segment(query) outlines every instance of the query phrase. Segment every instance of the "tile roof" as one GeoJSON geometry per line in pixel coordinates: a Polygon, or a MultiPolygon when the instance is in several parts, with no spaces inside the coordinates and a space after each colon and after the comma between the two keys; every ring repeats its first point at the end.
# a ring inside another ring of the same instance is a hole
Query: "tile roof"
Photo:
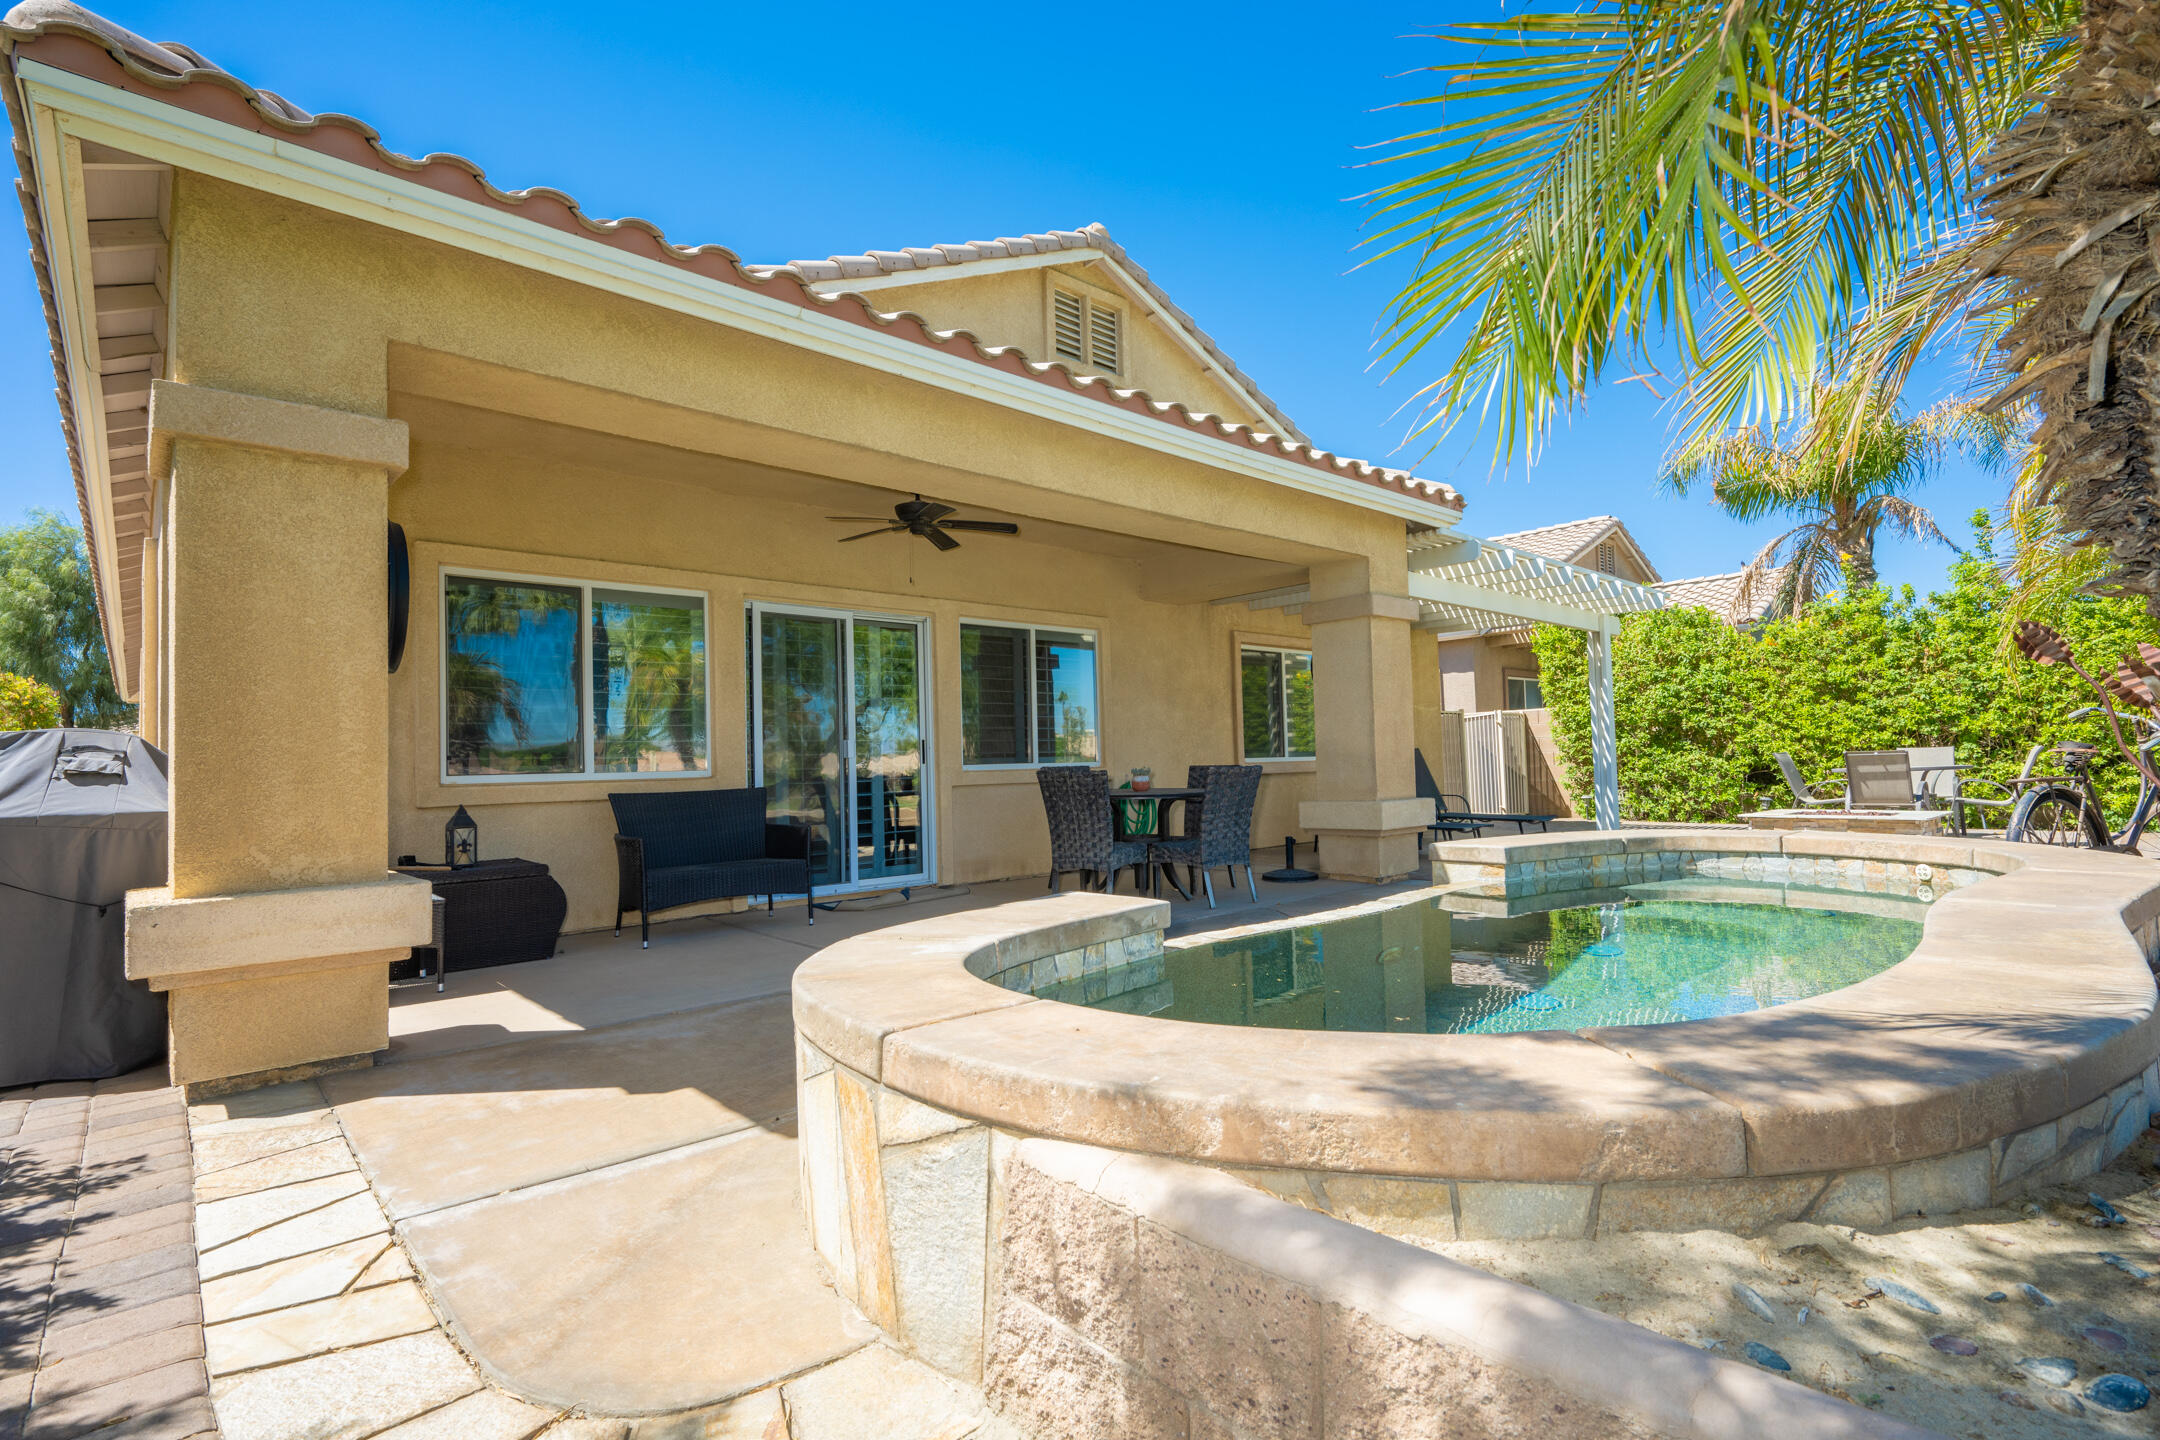
{"type": "Polygon", "coordinates": [[[1488,537],[1490,543],[1504,545],[1552,559],[1568,561],[1608,530],[1621,524],[1614,516],[1597,516],[1513,533],[1488,537]]]}
{"type": "MultiPolygon", "coordinates": [[[[1253,450],[1460,512],[1464,499],[1450,485],[1326,452],[1298,439],[1230,422],[1028,357],[1009,347],[985,345],[966,330],[936,331],[917,315],[881,313],[860,296],[821,294],[784,269],[758,274],[720,246],[680,247],[642,218],[599,220],[586,215],[571,196],[553,188],[501,191],[472,160],[439,152],[416,158],[390,151],[367,123],[339,113],[312,114],[275,93],[243,82],[177,42],[152,43],[66,0],[25,0],[0,20],[0,54],[34,51],[32,58],[208,118],[265,135],[646,258],[676,264],[717,283],[771,293],[813,314],[871,329],[1253,450]]],[[[16,85],[5,87],[22,169],[21,191],[58,364],[64,361],[16,85]]],[[[63,413],[74,453],[74,419],[68,412],[62,371],[63,413]]],[[[73,453],[81,491],[81,455],[73,453]]]]}
{"type": "MultiPolygon", "coordinates": [[[[1227,376],[1263,408],[1267,417],[1298,441],[1310,443],[1305,435],[1188,314],[1175,304],[1098,221],[1076,230],[1053,231],[975,241],[788,261],[785,265],[748,265],[752,274],[790,273],[811,285],[918,272],[945,272],[979,262],[1069,251],[1099,251],[1130,277],[1156,308],[1187,332],[1227,376]]],[[[925,274],[926,281],[941,278],[941,274],[925,274]]]]}
{"type": "Polygon", "coordinates": [[[1779,581],[1778,572],[1768,574],[1744,607],[1739,598],[1745,574],[1744,570],[1722,574],[1665,581],[1653,587],[1668,595],[1680,606],[1708,609],[1729,623],[1740,624],[1763,618],[1772,606],[1779,581]]]}

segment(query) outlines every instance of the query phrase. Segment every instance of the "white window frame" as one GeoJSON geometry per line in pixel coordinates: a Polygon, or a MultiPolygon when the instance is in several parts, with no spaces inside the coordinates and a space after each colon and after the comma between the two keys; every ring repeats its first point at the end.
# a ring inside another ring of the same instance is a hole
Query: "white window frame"
{"type": "Polygon", "coordinates": [[[1097,735],[1098,755],[1094,765],[1103,767],[1108,747],[1104,697],[1102,640],[1098,632],[1092,627],[1051,623],[962,617],[959,621],[955,679],[961,690],[956,709],[961,725],[960,768],[965,772],[1033,771],[1049,764],[1068,764],[1076,762],[1045,762],[1037,758],[1021,762],[970,763],[966,760],[964,667],[965,663],[964,629],[970,626],[1029,632],[1026,681],[1030,689],[1030,717],[1027,733],[1031,755],[1035,751],[1034,694],[1035,633],[1045,631],[1085,637],[1093,647],[1095,667],[1097,735]]]}
{"type": "MultiPolygon", "coordinates": [[[[1244,656],[1250,652],[1302,657],[1307,663],[1308,671],[1313,670],[1313,652],[1309,649],[1287,646],[1239,642],[1235,691],[1240,710],[1238,730],[1240,750],[1247,763],[1310,763],[1316,758],[1318,746],[1317,723],[1315,724],[1314,755],[1254,755],[1243,752],[1245,730],[1243,709],[1244,695],[1242,680],[1244,656]]],[[[1284,666],[1281,677],[1283,714],[1285,719],[1284,737],[1286,748],[1290,742],[1289,723],[1288,667],[1284,666]]]]}
{"type": "Polygon", "coordinates": [[[1518,711],[1534,708],[1544,708],[1542,701],[1542,682],[1540,673],[1517,671],[1503,671],[1503,710],[1518,711]],[[1519,706],[1512,703],[1514,698],[1511,689],[1517,682],[1538,685],[1540,693],[1540,704],[1536,706],[1519,706]]]}
{"type": "Polygon", "coordinates": [[[438,566],[437,585],[438,714],[437,749],[440,782],[446,785],[478,785],[664,781],[711,779],[714,748],[714,645],[711,595],[706,591],[628,581],[596,580],[501,571],[445,564],[438,566]],[[453,576],[462,580],[480,580],[574,588],[580,591],[577,662],[581,722],[582,770],[557,774],[459,775],[449,772],[447,748],[448,679],[447,586],[453,576]],[[706,655],[706,764],[702,769],[661,771],[598,771],[594,766],[596,725],[591,686],[591,634],[592,594],[595,589],[621,590],[698,599],[703,617],[706,655]]]}

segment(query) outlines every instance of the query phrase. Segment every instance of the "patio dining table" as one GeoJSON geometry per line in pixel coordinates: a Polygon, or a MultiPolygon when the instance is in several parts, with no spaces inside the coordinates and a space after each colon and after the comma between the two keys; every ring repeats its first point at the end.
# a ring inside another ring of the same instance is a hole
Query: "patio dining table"
{"type": "MultiPolygon", "coordinates": [[[[1110,792],[1110,803],[1114,834],[1122,838],[1158,841],[1170,838],[1168,829],[1171,804],[1199,800],[1205,793],[1202,789],[1178,787],[1151,787],[1145,790],[1118,787],[1110,792]],[[1152,830],[1134,830],[1128,820],[1131,812],[1128,807],[1138,808],[1137,802],[1153,802],[1154,824],[1152,830]]],[[[1173,889],[1183,898],[1190,899],[1190,893],[1178,882],[1173,867],[1166,863],[1150,862],[1151,893],[1159,894],[1160,880],[1167,875],[1173,889]]]]}

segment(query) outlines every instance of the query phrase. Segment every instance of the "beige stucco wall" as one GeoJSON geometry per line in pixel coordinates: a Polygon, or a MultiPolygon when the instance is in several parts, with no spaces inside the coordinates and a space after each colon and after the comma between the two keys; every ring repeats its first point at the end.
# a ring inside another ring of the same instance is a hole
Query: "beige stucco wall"
{"type": "MultiPolygon", "coordinates": [[[[610,925],[616,893],[607,792],[643,785],[747,784],[745,606],[756,600],[928,619],[937,878],[959,883],[1041,872],[1049,857],[1043,810],[1032,770],[961,768],[959,629],[962,619],[1037,623],[1096,632],[1102,759],[1116,780],[1140,764],[1180,784],[1186,765],[1239,760],[1237,649],[1241,642],[1309,646],[1304,627],[1277,611],[1148,601],[1138,565],[1030,541],[968,539],[960,550],[941,554],[904,535],[840,547],[822,508],[769,502],[747,507],[727,493],[651,485],[637,476],[525,456],[417,441],[412,468],[393,490],[391,512],[412,538],[414,590],[408,659],[391,681],[391,851],[437,857],[447,814],[462,803],[480,823],[483,855],[518,855],[548,863],[569,893],[571,929],[610,925]],[[708,781],[571,780],[512,783],[445,782],[441,774],[440,575],[451,569],[702,591],[708,597],[709,719],[714,778],[708,781]]],[[[1296,805],[1313,794],[1313,763],[1266,766],[1253,834],[1268,841],[1296,831],[1296,805]]]]}
{"type": "Polygon", "coordinates": [[[1510,674],[1536,676],[1539,672],[1534,650],[1528,645],[1502,643],[1493,638],[1483,636],[1443,641],[1438,646],[1443,706],[1447,709],[1474,712],[1506,708],[1506,677],[1510,674]]]}
{"type": "MultiPolygon", "coordinates": [[[[182,382],[410,420],[413,466],[391,489],[389,510],[414,543],[412,644],[389,690],[387,861],[399,853],[434,856],[449,809],[464,802],[480,820],[484,854],[522,854],[551,864],[571,895],[571,927],[608,924],[614,900],[606,781],[445,786],[439,778],[438,573],[446,563],[560,578],[698,589],[710,596],[712,778],[704,784],[743,783],[742,605],[749,599],[841,605],[932,619],[940,879],[971,880],[1038,871],[1048,855],[1039,797],[1028,773],[959,771],[957,625],[962,616],[1082,626],[1099,631],[1105,761],[1115,774],[1140,763],[1177,778],[1188,763],[1237,759],[1237,641],[1298,645],[1307,632],[1288,616],[1206,603],[1331,565],[1398,592],[1403,583],[1402,521],[1003,409],[184,173],[177,180],[172,269],[173,371],[182,382]],[[1031,533],[1015,541],[972,540],[949,556],[902,538],[840,548],[825,514],[859,509],[827,499],[833,479],[1014,513],[1031,533]],[[1155,550],[1117,553],[1135,535],[1155,550]],[[620,447],[596,459],[592,436],[620,447]]],[[[1299,803],[1321,796],[1315,765],[1270,767],[1253,833],[1265,842],[1296,831],[1299,803]]],[[[1361,753],[1410,724],[1407,704],[1349,740],[1361,753]]],[[[305,542],[261,547],[264,567],[311,564],[305,542]]],[[[1366,798],[1393,761],[1364,763],[1366,798]]]]}
{"type": "Polygon", "coordinates": [[[1060,283],[1124,310],[1125,371],[1119,378],[1127,387],[1145,390],[1157,400],[1183,402],[1187,407],[1270,429],[1262,416],[1207,370],[1168,327],[1172,322],[1134,301],[1100,263],[1089,263],[970,275],[963,269],[934,282],[878,289],[869,296],[882,311],[914,311],[940,329],[966,328],[988,343],[1015,346],[1033,358],[1048,359],[1052,353],[1047,337],[1049,285],[1060,283]]]}

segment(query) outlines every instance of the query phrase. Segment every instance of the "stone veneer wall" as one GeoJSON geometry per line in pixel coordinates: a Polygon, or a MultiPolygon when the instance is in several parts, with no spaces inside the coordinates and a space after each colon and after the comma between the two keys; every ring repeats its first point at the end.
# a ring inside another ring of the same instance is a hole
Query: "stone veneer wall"
{"type": "Polygon", "coordinates": [[[973,1385],[1029,1440],[1393,1440],[1445,1421],[1459,1434],[1540,1436],[1540,1440],[1690,1440],[1715,1435],[1917,1440],[1925,1433],[1737,1363],[1345,1223],[1284,1204],[1215,1169],[1014,1134],[929,1107],[869,1080],[799,1040],[805,1192],[812,1236],[838,1287],[906,1351],[973,1385]]]}
{"type": "Polygon", "coordinates": [[[1596,889],[1692,876],[1819,886],[1912,897],[1924,901],[1980,881],[1993,872],[1973,868],[1889,859],[1672,849],[1654,852],[1575,854],[1500,863],[1441,860],[1444,876],[1450,884],[1475,883],[1502,885],[1510,898],[1577,889],[1596,889]]]}

